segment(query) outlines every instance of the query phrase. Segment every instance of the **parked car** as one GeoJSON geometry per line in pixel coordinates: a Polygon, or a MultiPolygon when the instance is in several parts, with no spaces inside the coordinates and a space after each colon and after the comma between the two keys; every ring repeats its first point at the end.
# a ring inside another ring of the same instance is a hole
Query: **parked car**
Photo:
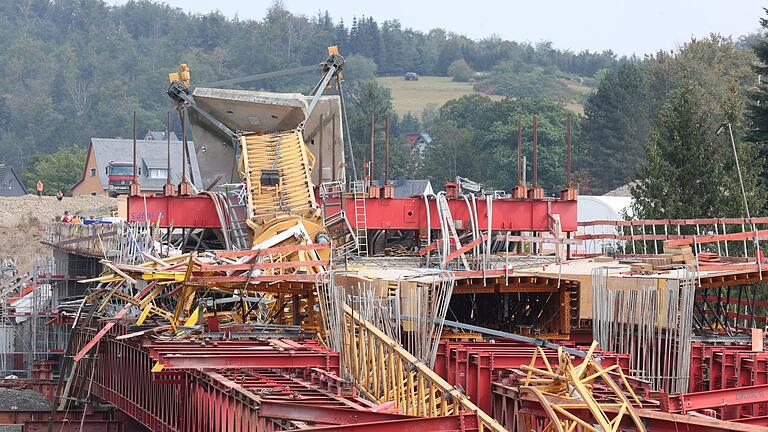
{"type": "Polygon", "coordinates": [[[416,81],[419,79],[419,75],[417,73],[413,72],[408,72],[404,75],[404,79],[407,81],[416,81]]]}

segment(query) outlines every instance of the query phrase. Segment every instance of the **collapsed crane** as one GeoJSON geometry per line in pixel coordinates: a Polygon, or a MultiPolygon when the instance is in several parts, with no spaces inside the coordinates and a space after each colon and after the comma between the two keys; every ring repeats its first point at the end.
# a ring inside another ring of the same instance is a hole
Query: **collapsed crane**
{"type": "MultiPolygon", "coordinates": [[[[252,247],[258,249],[278,246],[322,244],[331,242],[328,232],[323,226],[321,213],[315,197],[311,172],[316,163],[316,159],[304,141],[304,130],[308,119],[317,105],[325,89],[330,87],[332,82],[340,89],[344,59],[339,53],[337,46],[328,47],[328,59],[322,64],[322,77],[310,94],[311,99],[300,122],[289,129],[276,128],[266,131],[261,129],[264,125],[258,123],[249,129],[233,131],[198,103],[190,91],[190,72],[186,64],[181,65],[180,72],[168,75],[171,83],[166,93],[175,101],[182,123],[192,111],[230,142],[239,181],[244,182],[247,211],[247,219],[252,247]]],[[[312,259],[319,260],[328,259],[327,251],[296,251],[280,257],[279,261],[312,259]]],[[[324,268],[318,265],[312,272],[320,272],[324,268]]]]}

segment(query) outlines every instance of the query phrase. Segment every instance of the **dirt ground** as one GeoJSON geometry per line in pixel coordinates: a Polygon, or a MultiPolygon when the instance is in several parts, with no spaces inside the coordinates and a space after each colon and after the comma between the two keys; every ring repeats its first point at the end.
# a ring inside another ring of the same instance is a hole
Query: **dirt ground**
{"type": "Polygon", "coordinates": [[[64,197],[62,201],[58,201],[53,197],[45,196],[41,199],[33,195],[28,195],[20,197],[0,197],[0,258],[9,256],[15,260],[17,268],[22,274],[30,270],[36,256],[51,254],[51,249],[40,242],[47,223],[59,219],[65,210],[72,214],[79,211],[83,217],[109,215],[111,210],[117,210],[117,198],[87,196],[79,197],[64,197]]]}
{"type": "Polygon", "coordinates": [[[43,394],[29,389],[0,388],[0,411],[50,411],[51,407],[51,402],[47,400],[43,394]]]}

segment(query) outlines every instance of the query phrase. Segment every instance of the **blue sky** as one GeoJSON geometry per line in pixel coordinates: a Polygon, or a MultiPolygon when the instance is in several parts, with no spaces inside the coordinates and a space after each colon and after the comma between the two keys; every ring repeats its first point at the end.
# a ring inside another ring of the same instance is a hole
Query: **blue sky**
{"type": "MultiPolygon", "coordinates": [[[[618,0],[568,0],[500,1],[476,0],[471,2],[443,0],[284,0],[285,6],[294,13],[313,15],[322,10],[328,10],[335,19],[343,18],[348,25],[354,16],[372,16],[380,22],[386,19],[397,19],[406,27],[423,30],[439,27],[477,39],[494,35],[510,40],[535,42],[550,39],[556,48],[577,50],[599,50],[612,49],[620,55],[652,53],[660,49],[671,50],[694,37],[700,37],[715,33],[736,38],[759,29],[759,18],[765,16],[763,9],[768,3],[760,0],[648,0],[640,1],[618,0]]],[[[217,9],[229,17],[238,16],[242,19],[262,19],[272,0],[160,0],[188,11],[205,13],[217,9]]],[[[106,0],[111,4],[122,4],[126,0],[106,0]]]]}

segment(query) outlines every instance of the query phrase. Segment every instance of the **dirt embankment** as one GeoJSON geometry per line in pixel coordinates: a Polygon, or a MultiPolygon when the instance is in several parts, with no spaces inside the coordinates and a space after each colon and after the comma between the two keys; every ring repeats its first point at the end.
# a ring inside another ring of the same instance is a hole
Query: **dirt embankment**
{"type": "Polygon", "coordinates": [[[32,194],[20,197],[0,197],[0,257],[12,257],[15,261],[18,269],[22,274],[29,270],[37,256],[51,254],[51,249],[40,243],[46,224],[52,221],[60,219],[65,210],[72,215],[79,211],[83,217],[105,215],[109,215],[111,210],[117,210],[117,199],[102,196],[64,197],[62,201],[57,201],[55,197],[45,196],[40,199],[32,194]]]}

